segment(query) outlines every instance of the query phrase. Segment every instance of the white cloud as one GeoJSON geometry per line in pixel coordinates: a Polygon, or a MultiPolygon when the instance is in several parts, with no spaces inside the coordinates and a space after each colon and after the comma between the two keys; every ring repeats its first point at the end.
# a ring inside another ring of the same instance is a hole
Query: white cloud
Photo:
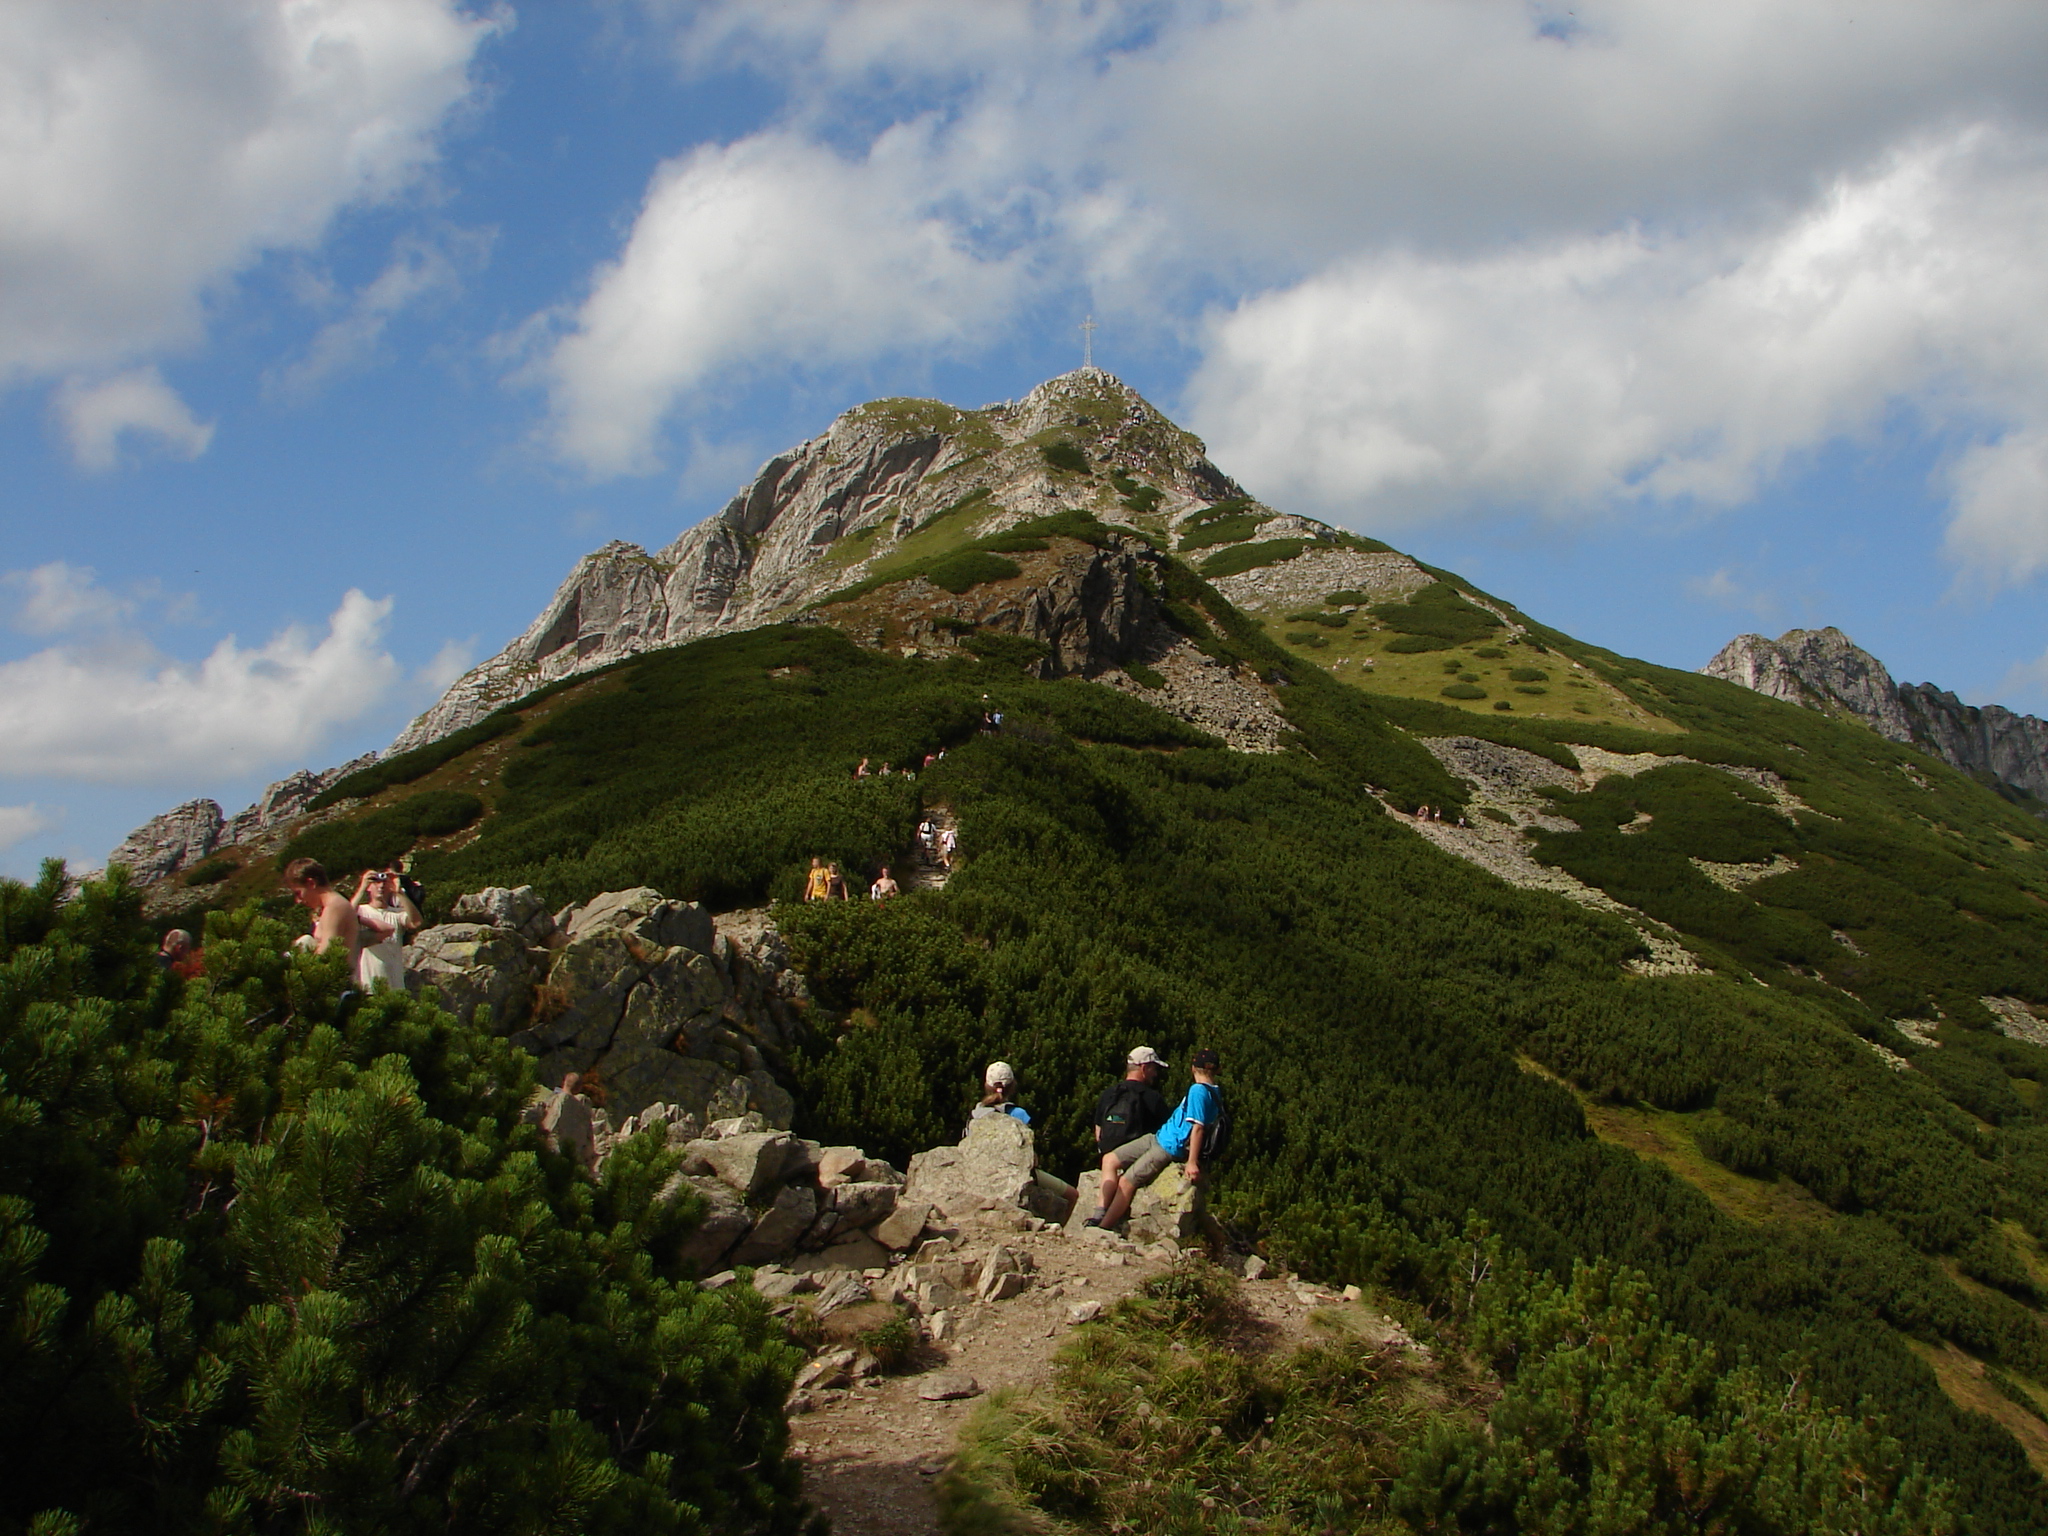
{"type": "Polygon", "coordinates": [[[105,472],[118,464],[123,438],[152,437],[166,451],[187,460],[198,458],[210,444],[215,428],[212,422],[200,422],[153,366],[133,370],[93,384],[73,378],[58,391],[54,404],[75,464],[88,471],[105,472]]]}
{"type": "Polygon", "coordinates": [[[2026,425],[1993,442],[1971,445],[1948,472],[1956,511],[1945,538],[1947,551],[1968,574],[1987,587],[2019,585],[2048,570],[2048,411],[2034,414],[2026,425]]]}
{"type": "Polygon", "coordinates": [[[481,42],[503,22],[465,14],[456,0],[132,0],[116,6],[81,5],[72,0],[15,0],[0,9],[0,272],[0,381],[110,367],[199,334],[206,297],[264,251],[316,242],[342,208],[389,198],[412,182],[434,155],[436,134],[472,89],[469,67],[481,42]]]}
{"type": "Polygon", "coordinates": [[[1784,607],[1775,592],[1759,588],[1726,565],[1704,576],[1691,578],[1684,583],[1685,590],[1694,598],[1721,608],[1748,612],[1764,623],[1775,625],[1780,619],[1784,607]]]}
{"type": "Polygon", "coordinates": [[[553,443],[560,456],[598,475],[644,472],[656,466],[658,431],[672,407],[716,378],[767,368],[809,369],[851,364],[910,347],[932,350],[974,344],[1005,308],[1019,278],[1016,260],[991,247],[944,199],[962,179],[935,148],[929,125],[914,124],[884,132],[863,158],[849,159],[793,135],[771,132],[727,146],[706,146],[664,165],[653,179],[622,254],[595,274],[591,292],[539,370],[551,393],[553,443]]]}
{"type": "MultiPolygon", "coordinates": [[[[1227,463],[1269,497],[1384,527],[1509,503],[1578,516],[1637,502],[1739,503],[1791,455],[1841,435],[1873,432],[1901,401],[1943,427],[2048,420],[2048,336],[2012,320],[2048,307],[2048,279],[2035,254],[2048,239],[2048,150],[1977,129],[1901,153],[1873,176],[1842,179],[1811,207],[1761,232],[1716,226],[1659,235],[1637,228],[1460,258],[1365,256],[1256,297],[1214,317],[1207,353],[1190,386],[1193,422],[1227,463]]],[[[1981,488],[1985,520],[2005,529],[2014,515],[2000,477],[1968,462],[1960,483],[1981,488]]],[[[1975,559],[1983,536],[1957,550],[1975,559]]]]}
{"type": "Polygon", "coordinates": [[[19,805],[0,805],[0,852],[4,852],[29,839],[56,826],[59,818],[45,812],[35,803],[19,805]]]}
{"type": "Polygon", "coordinates": [[[93,569],[55,561],[24,571],[9,572],[0,577],[0,585],[22,594],[11,617],[11,625],[21,632],[37,635],[52,635],[80,629],[95,629],[113,626],[133,615],[135,603],[98,585],[93,569]]]}
{"type": "Polygon", "coordinates": [[[198,773],[228,779],[286,761],[304,762],[335,729],[357,720],[388,696],[402,672],[380,643],[392,600],[374,601],[351,589],[317,636],[294,624],[256,648],[243,648],[233,636],[222,639],[202,662],[188,663],[166,657],[133,631],[117,630],[89,644],[55,646],[0,666],[0,777],[43,776],[134,784],[180,781],[198,773]]]}
{"type": "Polygon", "coordinates": [[[476,659],[477,640],[473,635],[466,640],[446,640],[433,657],[415,673],[412,683],[415,692],[436,701],[455,680],[471,669],[476,659]]]}

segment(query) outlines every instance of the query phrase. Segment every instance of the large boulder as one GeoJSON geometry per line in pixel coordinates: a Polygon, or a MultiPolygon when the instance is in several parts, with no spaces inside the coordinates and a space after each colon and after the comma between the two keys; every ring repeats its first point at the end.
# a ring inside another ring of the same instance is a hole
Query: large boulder
{"type": "Polygon", "coordinates": [[[714,922],[700,904],[671,901],[652,888],[644,887],[604,893],[583,906],[570,909],[564,925],[571,943],[589,935],[607,931],[629,934],[648,945],[682,947],[709,955],[714,943],[714,922]]]}
{"type": "Polygon", "coordinates": [[[441,1005],[467,1022],[481,1023],[499,1035],[516,1030],[529,1016],[539,969],[515,931],[476,923],[452,923],[422,930],[407,952],[408,987],[415,990],[432,987],[438,990],[441,1005]]]}
{"type": "Polygon", "coordinates": [[[912,1156],[902,1197],[906,1205],[928,1204],[956,1219],[983,1210],[1030,1207],[1036,1161],[1032,1130],[1011,1116],[999,1115],[973,1120],[958,1146],[936,1148],[912,1156]]]}
{"type": "Polygon", "coordinates": [[[817,1192],[808,1185],[784,1185],[776,1194],[775,1199],[731,1256],[733,1265],[757,1265],[787,1256],[816,1219],[817,1192]]]}
{"type": "Polygon", "coordinates": [[[616,930],[606,929],[572,939],[567,946],[555,952],[542,995],[542,1007],[537,1009],[522,1041],[542,1053],[544,1078],[589,1070],[609,1047],[620,1023],[627,996],[649,969],[644,951],[616,930]]]}
{"type": "Polygon", "coordinates": [[[1203,1186],[1187,1184],[1181,1163],[1170,1163],[1157,1178],[1135,1195],[1124,1230],[1134,1242],[1153,1243],[1167,1238],[1184,1247],[1200,1242],[1206,1203],[1203,1186]]]}
{"type": "Polygon", "coordinates": [[[780,1180],[797,1148],[796,1140],[783,1130],[740,1134],[716,1139],[704,1138],[686,1144],[685,1152],[691,1159],[702,1163],[712,1174],[749,1201],[761,1201],[780,1180]]]}
{"type": "Polygon", "coordinates": [[[492,887],[458,897],[451,910],[452,921],[476,923],[513,930],[528,945],[544,945],[554,931],[554,922],[544,900],[531,885],[515,888],[492,887]]]}
{"type": "Polygon", "coordinates": [[[677,1178],[666,1193],[692,1192],[704,1202],[705,1216],[698,1226],[682,1240],[677,1257],[685,1273],[696,1275],[713,1273],[736,1244],[753,1230],[755,1217],[738,1193],[713,1176],[677,1178]]]}

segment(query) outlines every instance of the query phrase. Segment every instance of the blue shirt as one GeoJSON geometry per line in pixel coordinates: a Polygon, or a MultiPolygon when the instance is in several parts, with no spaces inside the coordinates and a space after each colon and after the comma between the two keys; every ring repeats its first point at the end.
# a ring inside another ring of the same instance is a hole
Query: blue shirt
{"type": "Polygon", "coordinates": [[[1218,1090],[1213,1086],[1196,1081],[1157,1135],[1158,1146],[1172,1158],[1183,1159],[1188,1151],[1191,1124],[1199,1123],[1212,1128],[1217,1121],[1218,1090]]]}

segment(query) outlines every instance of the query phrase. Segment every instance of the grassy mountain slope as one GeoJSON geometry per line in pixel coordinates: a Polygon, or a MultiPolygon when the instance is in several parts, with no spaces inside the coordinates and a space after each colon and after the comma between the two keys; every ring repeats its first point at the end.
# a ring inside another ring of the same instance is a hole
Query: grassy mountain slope
{"type": "MultiPolygon", "coordinates": [[[[1798,1375],[1826,1406],[1877,1417],[1953,1493],[1966,1532],[2038,1530],[2048,1411],[2048,1048],[2002,1033],[1984,998],[2048,1006],[2048,871],[2038,822],[1910,749],[1732,686],[1590,648],[1458,580],[1362,542],[1276,531],[1257,507],[1161,509],[1141,469],[1110,462],[1084,423],[1035,446],[1076,508],[1144,530],[1176,555],[1160,599],[1208,653],[1262,679],[1293,732],[1277,754],[1233,753],[1130,690],[1029,676],[1029,645],[968,644],[906,656],[862,646],[828,622],[774,626],[640,657],[511,711],[512,724],[343,810],[328,836],[431,790],[477,795],[481,821],[422,848],[419,869],[438,901],[485,884],[535,883],[555,905],[641,882],[725,907],[791,896],[814,853],[864,871],[903,859],[922,806],[952,807],[966,858],[948,889],[887,904],[789,908],[784,917],[817,994],[850,1022],[804,1056],[801,1118],[809,1133],[899,1158],[955,1133],[986,1059],[1017,1062],[1051,1162],[1068,1173],[1085,1163],[1087,1106],[1128,1045],[1147,1040],[1178,1060],[1199,1041],[1222,1049],[1241,1130],[1218,1196],[1228,1219],[1323,1274],[1430,1292],[1414,1256],[1481,1216],[1525,1262],[1564,1278],[1576,1260],[1602,1259],[1648,1275],[1657,1318],[1776,1379],[1798,1375]],[[1457,736],[1489,739],[1561,768],[1626,763],[1549,789],[1533,856],[1677,936],[1693,974],[1639,975],[1643,934],[1621,916],[1502,881],[1386,811],[1425,803],[1481,817],[1488,802],[1422,744],[1457,736]],[[919,779],[852,780],[855,760],[914,761],[948,754],[919,779]],[[1323,565],[1389,579],[1378,589],[1321,586],[1323,565]],[[1008,716],[999,736],[975,730],[990,707],[1008,716]]],[[[875,592],[974,554],[1006,559],[976,515],[956,515],[889,566],[846,563],[875,592]]]]}

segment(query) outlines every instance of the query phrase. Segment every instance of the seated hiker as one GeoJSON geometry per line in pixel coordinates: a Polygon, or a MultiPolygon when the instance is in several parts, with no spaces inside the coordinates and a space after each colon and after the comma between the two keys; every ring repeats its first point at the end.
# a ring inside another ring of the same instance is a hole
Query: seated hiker
{"type": "Polygon", "coordinates": [[[1115,1196],[1120,1168],[1116,1154],[1124,1147],[1156,1132],[1168,1118],[1169,1108],[1159,1089],[1169,1064],[1150,1047],[1142,1045],[1131,1050],[1126,1057],[1126,1073],[1099,1096],[1093,1120],[1098,1151],[1101,1155],[1101,1192],[1091,1220],[1099,1222],[1115,1196]]]}
{"type": "Polygon", "coordinates": [[[354,905],[333,888],[323,865],[309,857],[291,861],[284,871],[284,880],[294,900],[313,914],[313,931],[296,942],[321,954],[338,943],[346,950],[353,975],[360,944],[360,925],[354,905]]]}
{"type": "Polygon", "coordinates": [[[1140,1138],[1114,1153],[1118,1169],[1117,1191],[1101,1219],[1090,1218],[1088,1224],[1112,1229],[1123,1221],[1138,1190],[1153,1182],[1170,1162],[1184,1163],[1184,1178],[1190,1186],[1199,1185],[1205,1174],[1204,1152],[1212,1158],[1220,1151],[1227,1108],[1216,1080],[1219,1058],[1214,1050],[1200,1050],[1190,1059],[1195,1081],[1157,1135],[1140,1138]]]}
{"type": "Polygon", "coordinates": [[[1014,1068],[1005,1062],[997,1061],[988,1067],[984,1076],[984,1096],[972,1112],[970,1119],[979,1119],[1006,1114],[1029,1126],[1032,1117],[1016,1102],[1017,1080],[1014,1068]]]}

